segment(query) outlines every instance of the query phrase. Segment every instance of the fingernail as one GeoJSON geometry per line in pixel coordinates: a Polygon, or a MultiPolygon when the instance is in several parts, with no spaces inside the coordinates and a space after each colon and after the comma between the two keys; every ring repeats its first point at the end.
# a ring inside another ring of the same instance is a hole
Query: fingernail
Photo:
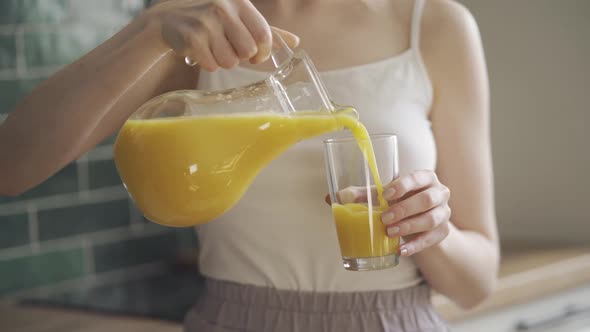
{"type": "Polygon", "coordinates": [[[341,203],[351,203],[355,201],[358,196],[353,187],[348,187],[338,192],[337,195],[341,203]]]}
{"type": "Polygon", "coordinates": [[[270,41],[264,42],[258,45],[259,51],[262,51],[263,54],[268,53],[268,56],[270,56],[270,54],[273,48],[273,44],[272,40],[270,41]]]}
{"type": "Polygon", "coordinates": [[[300,43],[300,39],[297,35],[290,33],[289,33],[291,40],[294,45],[295,46],[296,46],[300,43]]]}
{"type": "Polygon", "coordinates": [[[387,224],[391,222],[394,218],[394,214],[391,212],[387,212],[381,215],[381,221],[385,224],[387,224]]]}
{"type": "Polygon", "coordinates": [[[400,230],[401,229],[397,226],[393,226],[395,227],[391,227],[387,228],[387,232],[388,236],[394,236],[398,234],[400,230]]]}
{"type": "Polygon", "coordinates": [[[394,198],[396,191],[394,188],[389,188],[383,192],[383,197],[388,200],[390,200],[394,198]]]}
{"type": "Polygon", "coordinates": [[[406,256],[410,253],[409,252],[407,248],[401,248],[400,251],[400,255],[402,256],[406,256]]]}
{"type": "Polygon", "coordinates": [[[248,54],[246,59],[243,60],[245,60],[250,59],[255,56],[258,52],[258,47],[256,46],[254,46],[250,51],[248,54]]]}

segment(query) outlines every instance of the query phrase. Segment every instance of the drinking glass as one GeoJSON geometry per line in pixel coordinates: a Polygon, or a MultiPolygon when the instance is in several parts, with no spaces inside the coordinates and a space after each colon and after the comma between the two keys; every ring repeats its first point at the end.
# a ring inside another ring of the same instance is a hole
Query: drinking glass
{"type": "MultiPolygon", "coordinates": [[[[363,145],[363,141],[358,141],[353,137],[330,139],[325,141],[325,157],[330,196],[343,263],[345,269],[355,271],[364,271],[377,270],[396,266],[399,262],[398,251],[400,238],[389,238],[386,233],[386,228],[380,217],[386,208],[380,202],[370,166],[359,145],[363,145]]],[[[399,173],[397,139],[396,135],[390,134],[369,135],[374,153],[379,176],[382,184],[386,184],[397,178],[399,173]]]]}

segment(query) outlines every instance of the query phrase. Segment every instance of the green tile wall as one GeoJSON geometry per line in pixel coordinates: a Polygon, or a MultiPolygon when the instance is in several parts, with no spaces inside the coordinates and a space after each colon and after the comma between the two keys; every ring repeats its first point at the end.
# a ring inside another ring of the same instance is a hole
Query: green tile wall
{"type": "Polygon", "coordinates": [[[25,58],[27,66],[35,67],[50,66],[60,66],[75,61],[80,55],[92,49],[96,42],[102,42],[110,37],[110,31],[89,26],[82,24],[69,26],[60,27],[52,31],[43,31],[27,33],[24,36],[25,54],[25,58]]]}
{"type": "Polygon", "coordinates": [[[8,113],[12,111],[20,99],[29,92],[33,90],[43,79],[9,79],[7,80],[0,80],[0,113],[8,113]]]}
{"type": "Polygon", "coordinates": [[[74,206],[72,207],[45,210],[38,213],[38,221],[39,239],[42,241],[49,240],[92,232],[128,226],[130,222],[129,211],[129,203],[127,199],[123,200],[74,206]]]}
{"type": "Polygon", "coordinates": [[[67,16],[67,0],[2,0],[0,3],[0,23],[5,24],[32,23],[55,23],[64,20],[67,16]]]}
{"type": "Polygon", "coordinates": [[[0,70],[7,69],[11,69],[16,67],[16,39],[14,35],[10,34],[4,35],[0,34],[0,70]]]}
{"type": "Polygon", "coordinates": [[[177,250],[176,234],[171,233],[143,238],[125,240],[121,242],[113,244],[99,245],[93,248],[94,254],[95,270],[98,272],[103,272],[131,265],[143,264],[151,262],[155,260],[172,260],[177,250]]]}
{"type": "Polygon", "coordinates": [[[109,137],[101,142],[100,145],[112,145],[114,143],[116,139],[116,135],[112,135],[114,136],[109,137]]]}
{"type": "MultiPolygon", "coordinates": [[[[115,270],[123,278],[132,277],[133,268],[148,263],[173,259],[178,248],[192,248],[196,246],[193,229],[173,229],[152,225],[132,226],[130,204],[108,151],[114,140],[113,136],[101,142],[100,151],[79,162],[68,165],[42,184],[16,198],[0,197],[0,295],[54,284],[115,270]]],[[[144,6],[144,0],[0,0],[0,122],[13,110],[18,101],[52,73],[68,63],[75,60],[110,36],[144,6]]]]}
{"type": "Polygon", "coordinates": [[[28,214],[16,214],[14,215],[9,215],[0,217],[0,229],[1,227],[0,236],[0,249],[18,246],[25,245],[29,243],[29,235],[28,214]]]}
{"type": "Polygon", "coordinates": [[[88,165],[89,167],[89,184],[90,188],[100,188],[106,186],[113,186],[122,184],[120,177],[116,169],[115,164],[113,160],[104,160],[100,161],[90,161],[88,165]]]}
{"type": "Polygon", "coordinates": [[[186,249],[191,248],[195,248],[197,245],[197,241],[196,232],[192,229],[177,229],[176,233],[177,239],[176,241],[179,248],[184,248],[186,249]]]}
{"type": "Polygon", "coordinates": [[[81,248],[67,250],[56,251],[16,258],[6,259],[0,258],[0,295],[15,291],[33,287],[45,285],[60,281],[82,277],[86,272],[84,269],[84,254],[81,248]]]}
{"type": "Polygon", "coordinates": [[[23,200],[27,200],[60,194],[69,193],[78,191],[78,175],[76,163],[72,163],[64,168],[44,182],[38,186],[17,197],[0,197],[0,204],[5,203],[23,200]]]}

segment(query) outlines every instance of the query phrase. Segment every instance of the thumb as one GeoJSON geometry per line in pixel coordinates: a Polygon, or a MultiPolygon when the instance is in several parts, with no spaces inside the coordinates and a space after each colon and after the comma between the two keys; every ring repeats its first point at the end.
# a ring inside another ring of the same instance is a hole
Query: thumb
{"type": "Polygon", "coordinates": [[[350,186],[341,190],[336,193],[336,202],[331,202],[331,198],[329,194],[325,196],[325,202],[330,205],[333,203],[343,204],[354,203],[360,203],[367,202],[367,198],[366,189],[362,187],[354,187],[350,186]]]}
{"type": "Polygon", "coordinates": [[[352,186],[343,189],[337,192],[336,195],[338,199],[339,203],[344,204],[353,203],[366,202],[366,197],[367,197],[365,188],[357,187],[352,187],[352,186]]]}

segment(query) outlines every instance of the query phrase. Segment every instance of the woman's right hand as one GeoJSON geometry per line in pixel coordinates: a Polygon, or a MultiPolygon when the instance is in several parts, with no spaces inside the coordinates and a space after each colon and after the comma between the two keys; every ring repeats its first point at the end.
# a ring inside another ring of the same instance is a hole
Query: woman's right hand
{"type": "MultiPolygon", "coordinates": [[[[207,1],[185,0],[167,0],[153,6],[142,14],[139,19],[143,19],[151,27],[155,26],[166,48],[171,49],[180,56],[187,57],[198,63],[200,67],[209,71],[214,71],[220,67],[228,69],[234,67],[242,60],[248,60],[254,64],[266,61],[270,55],[272,44],[271,28],[265,19],[249,0],[219,0],[207,1]]],[[[296,47],[299,41],[298,37],[284,30],[273,28],[279,33],[290,47],[296,47]]]]}

